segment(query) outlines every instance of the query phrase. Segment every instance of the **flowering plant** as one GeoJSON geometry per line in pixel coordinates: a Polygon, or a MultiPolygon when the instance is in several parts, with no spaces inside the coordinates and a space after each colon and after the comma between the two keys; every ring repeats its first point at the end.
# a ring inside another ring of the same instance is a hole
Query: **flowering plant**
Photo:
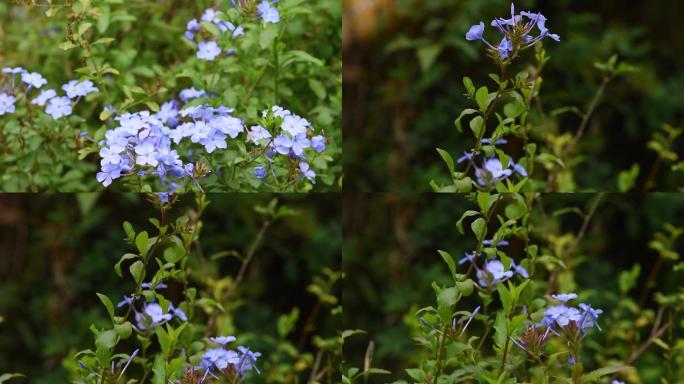
{"type": "MultiPolygon", "coordinates": [[[[161,203],[157,195],[151,194],[149,198],[159,211],[159,217],[148,219],[158,234],[136,230],[133,224],[124,221],[123,228],[127,242],[135,251],[123,255],[113,267],[118,277],[130,277],[132,284],[130,293],[117,300],[103,293],[96,293],[107,312],[111,325],[104,328],[91,325],[95,348],[77,352],[64,363],[70,370],[74,383],[94,384],[136,382],[191,384],[209,383],[278,382],[292,382],[304,369],[318,380],[330,382],[335,370],[333,363],[341,354],[341,339],[336,335],[329,337],[315,336],[313,342],[318,361],[285,338],[295,330],[299,314],[297,307],[278,319],[278,340],[260,340],[259,344],[275,346],[269,353],[253,351],[249,346],[255,339],[225,334],[225,330],[234,328],[231,314],[241,305],[237,290],[269,229],[282,218],[295,215],[294,211],[274,200],[267,205],[256,207],[263,219],[262,225],[244,255],[233,255],[241,262],[237,276],[218,277],[211,273],[199,239],[204,226],[203,215],[209,202],[204,194],[198,194],[195,199],[196,207],[185,215],[172,218],[170,204],[175,204],[175,197],[167,204],[161,203]],[[290,361],[297,358],[296,366],[290,361]]],[[[342,274],[324,267],[322,274],[314,277],[307,290],[318,299],[316,314],[324,308],[337,306],[337,298],[333,291],[342,274]]],[[[222,252],[211,256],[211,261],[230,256],[232,252],[222,252]]],[[[307,319],[307,327],[314,327],[315,316],[307,319]]],[[[302,335],[303,339],[313,329],[307,329],[302,335]]]]}
{"type": "MultiPolygon", "coordinates": [[[[574,107],[566,107],[555,110],[549,116],[542,108],[541,100],[542,72],[550,58],[542,46],[542,41],[561,42],[561,36],[550,32],[547,18],[539,12],[517,11],[512,3],[510,18],[496,18],[489,23],[502,35],[499,43],[490,43],[485,36],[485,23],[481,22],[472,26],[465,35],[466,40],[482,42],[498,71],[488,76],[494,83],[493,91],[487,86],[477,87],[469,76],[462,78],[467,97],[476,103],[477,108],[464,109],[455,121],[456,128],[461,132],[464,119],[469,118],[468,125],[475,139],[475,144],[455,160],[448,151],[438,148],[438,152],[447,165],[451,179],[451,183],[441,184],[433,180],[431,184],[433,190],[445,192],[468,192],[472,190],[508,192],[529,191],[573,191],[577,189],[573,174],[577,144],[582,137],[609,83],[618,76],[637,70],[632,66],[623,62],[618,63],[617,56],[613,56],[605,63],[595,63],[596,68],[604,73],[602,82],[585,110],[574,107]],[[582,119],[576,132],[553,133],[545,131],[544,126],[551,124],[550,119],[567,112],[576,112],[582,119]],[[529,64],[514,74],[510,73],[518,61],[526,57],[526,51],[534,51],[534,64],[529,64]]],[[[621,190],[631,189],[635,185],[638,169],[623,172],[616,182],[621,190]]]]}
{"type": "MultiPolygon", "coordinates": [[[[360,383],[378,377],[377,383],[391,375],[401,383],[625,383],[637,383],[660,377],[667,383],[679,382],[684,374],[679,364],[684,358],[681,347],[682,333],[678,326],[684,318],[684,300],[676,278],[684,266],[681,260],[681,241],[684,230],[678,218],[677,226],[665,223],[653,236],[647,247],[654,253],[645,258],[650,264],[648,276],[641,276],[642,264],[637,263],[600,282],[592,281],[611,272],[598,272],[607,264],[623,266],[619,251],[595,243],[607,221],[602,214],[611,204],[620,205],[620,198],[614,197],[603,206],[605,195],[590,195],[580,199],[587,202],[586,209],[567,203],[579,199],[567,195],[476,192],[468,195],[457,210],[457,247],[465,252],[459,255],[439,249],[426,265],[406,261],[408,277],[402,276],[401,261],[391,252],[376,252],[390,257],[370,260],[370,265],[387,265],[396,271],[398,296],[378,294],[391,314],[373,324],[352,320],[364,316],[352,315],[347,327],[390,328],[385,334],[373,335],[365,354],[355,346],[346,361],[343,383],[360,383]],[[654,290],[655,280],[672,277],[674,290],[654,290]],[[392,361],[407,369],[399,370],[373,360],[392,361]],[[572,223],[573,230],[565,229],[565,222],[572,223]],[[664,272],[666,268],[675,271],[673,276],[664,272]],[[355,366],[361,360],[362,368],[355,366]]],[[[421,229],[435,221],[443,225],[441,211],[459,201],[451,196],[425,200],[442,202],[428,215],[412,218],[421,229]]],[[[415,237],[414,228],[400,228],[400,235],[415,240],[400,243],[399,248],[413,248],[410,254],[423,256],[418,242],[428,243],[444,238],[441,232],[426,241],[427,231],[415,237]]],[[[367,274],[377,273],[349,266],[360,286],[368,286],[367,274]]],[[[365,291],[352,289],[349,301],[353,303],[365,291]]],[[[669,207],[669,199],[648,199],[669,207]]],[[[347,333],[352,336],[363,332],[351,328],[347,333]]],[[[371,248],[364,248],[360,254],[366,256],[371,248]]],[[[350,243],[360,242],[352,233],[350,243]]],[[[374,309],[372,318],[377,319],[378,310],[374,309]]],[[[421,210],[429,207],[421,201],[421,210]]]]}
{"type": "MultiPolygon", "coordinates": [[[[0,90],[0,118],[5,126],[0,162],[6,165],[0,178],[4,190],[25,190],[90,191],[102,187],[147,192],[221,191],[244,190],[301,191],[339,188],[341,137],[339,130],[341,107],[340,59],[336,53],[340,44],[327,44],[339,38],[341,11],[334,1],[303,2],[298,0],[211,2],[187,2],[180,12],[169,4],[137,6],[103,0],[81,0],[60,5],[26,4],[26,10],[16,6],[11,9],[50,27],[47,40],[60,41],[59,31],[64,29],[66,40],[56,44],[47,54],[64,55],[81,63],[62,88],[67,94],[61,97],[52,86],[67,74],[67,69],[41,74],[22,68],[5,67],[0,90]],[[170,21],[170,32],[158,32],[170,21]],[[144,28],[149,17],[153,26],[144,28]],[[35,151],[42,145],[50,150],[35,151]],[[42,106],[46,113],[35,113],[42,106]]],[[[21,27],[10,24],[9,34],[22,34],[21,27]]]]}

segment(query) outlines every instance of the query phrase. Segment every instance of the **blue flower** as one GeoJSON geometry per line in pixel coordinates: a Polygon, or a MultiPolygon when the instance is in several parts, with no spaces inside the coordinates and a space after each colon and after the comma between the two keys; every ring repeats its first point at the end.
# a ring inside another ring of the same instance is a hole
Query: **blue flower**
{"type": "Polygon", "coordinates": [[[513,48],[511,41],[505,37],[504,37],[498,46],[497,49],[502,59],[504,59],[508,57],[513,48]]]}
{"type": "Polygon", "coordinates": [[[0,93],[0,116],[1,116],[7,113],[11,113],[15,112],[15,104],[14,106],[15,100],[16,100],[14,96],[8,95],[4,93],[0,93]]]}
{"type": "Polygon", "coordinates": [[[21,77],[22,81],[32,87],[36,88],[40,88],[44,85],[48,83],[46,79],[42,77],[42,75],[36,72],[31,73],[27,72],[23,72],[21,77]]]}
{"type": "Polygon", "coordinates": [[[478,183],[482,186],[487,186],[504,179],[511,175],[512,171],[509,169],[503,169],[501,161],[497,158],[494,157],[486,160],[485,161],[482,168],[476,168],[476,175],[478,183]]]}
{"type": "Polygon", "coordinates": [[[136,156],[135,163],[138,165],[150,165],[156,167],[158,163],[155,155],[156,149],[154,144],[150,141],[145,141],[135,147],[135,152],[136,156]]]}
{"type": "Polygon", "coordinates": [[[491,49],[496,50],[499,54],[500,58],[504,60],[509,58],[512,51],[528,48],[545,37],[548,37],[556,41],[560,41],[560,37],[556,34],[551,34],[545,25],[546,19],[541,13],[523,12],[516,14],[514,4],[511,4],[511,18],[495,18],[490,24],[492,27],[496,27],[503,37],[501,43],[495,48],[483,38],[484,28],[484,23],[473,25],[466,34],[466,41],[482,40],[491,49]],[[535,37],[530,36],[531,31],[536,25],[541,33],[535,37]],[[514,48],[512,41],[520,42],[514,48]]]}
{"type": "Polygon", "coordinates": [[[213,348],[205,352],[201,363],[201,367],[205,369],[210,370],[215,368],[221,371],[228,367],[228,365],[237,365],[240,361],[240,357],[237,352],[219,347],[217,348],[213,348]]]}
{"type": "Polygon", "coordinates": [[[311,138],[311,147],[318,153],[320,153],[324,151],[326,147],[326,140],[324,136],[318,135],[311,138]]]}
{"type": "Polygon", "coordinates": [[[306,134],[308,129],[311,127],[311,123],[307,120],[299,116],[293,114],[289,114],[283,117],[281,126],[282,130],[289,133],[290,135],[295,136],[302,134],[306,134]]]}
{"type": "Polygon", "coordinates": [[[54,89],[48,89],[43,91],[42,91],[39,95],[30,102],[34,105],[45,106],[46,102],[57,95],[54,89]]]}
{"type": "Polygon", "coordinates": [[[122,169],[121,169],[120,165],[116,164],[111,164],[110,163],[102,165],[102,170],[96,174],[96,178],[98,182],[102,183],[105,188],[110,185],[114,179],[120,178],[122,169]]]}
{"type": "Polygon", "coordinates": [[[479,24],[476,24],[472,26],[466,34],[466,40],[471,41],[478,40],[482,40],[483,38],[484,26],[484,22],[480,22],[479,24]]]}
{"type": "Polygon", "coordinates": [[[278,23],[280,20],[280,16],[278,10],[273,6],[272,6],[268,0],[264,0],[259,4],[257,5],[257,9],[261,18],[267,23],[278,23]]]}
{"type": "Polygon", "coordinates": [[[8,67],[4,67],[2,71],[3,73],[10,74],[20,74],[26,72],[26,71],[24,68],[20,67],[14,67],[16,68],[8,67]]]}
{"type": "Polygon", "coordinates": [[[98,88],[94,86],[93,81],[87,80],[80,82],[73,80],[61,86],[66,93],[68,98],[72,99],[85,96],[91,93],[98,92],[98,88]]]}
{"type": "Polygon", "coordinates": [[[236,337],[234,336],[222,336],[218,337],[211,337],[210,340],[224,346],[229,343],[236,341],[236,337]]]}
{"type": "Polygon", "coordinates": [[[310,181],[314,184],[315,184],[315,179],[316,173],[312,170],[310,168],[309,164],[306,162],[300,162],[299,165],[300,170],[303,175],[310,181]]]}
{"type": "Polygon", "coordinates": [[[73,111],[71,102],[70,98],[66,97],[55,97],[50,99],[45,110],[55,121],[62,117],[71,115],[73,111]]]}
{"type": "Polygon", "coordinates": [[[263,179],[267,176],[267,172],[265,168],[262,166],[257,166],[253,168],[253,172],[256,178],[257,177],[259,179],[263,179]]]}
{"type": "Polygon", "coordinates": [[[200,59],[208,61],[212,61],[221,53],[221,49],[216,41],[211,41],[205,42],[203,41],[198,44],[198,50],[196,55],[198,59],[200,59]]]}
{"type": "Polygon", "coordinates": [[[467,262],[474,262],[474,260],[477,255],[478,254],[472,253],[465,252],[464,257],[459,260],[458,264],[461,265],[467,262]]]}
{"type": "Polygon", "coordinates": [[[489,247],[493,246],[495,247],[504,246],[508,246],[509,244],[510,243],[506,240],[501,240],[497,241],[497,243],[493,245],[493,240],[491,239],[487,240],[483,240],[482,243],[485,246],[489,246],[489,247]]]}
{"type": "Polygon", "coordinates": [[[244,126],[241,120],[232,116],[219,116],[210,120],[210,125],[214,128],[229,136],[234,139],[238,136],[238,134],[244,131],[244,126]]]}
{"type": "Polygon", "coordinates": [[[568,293],[566,294],[558,294],[552,295],[552,298],[557,301],[561,302],[566,303],[571,300],[578,298],[577,294],[573,293],[568,293]]]}
{"type": "Polygon", "coordinates": [[[206,91],[202,90],[197,90],[193,87],[190,87],[192,88],[182,90],[179,94],[179,96],[184,103],[186,103],[190,100],[196,98],[202,97],[206,95],[206,91]]]}
{"type": "Polygon", "coordinates": [[[259,371],[254,365],[256,362],[257,358],[261,356],[261,353],[257,352],[253,352],[249,350],[249,348],[242,346],[237,346],[240,353],[240,359],[236,366],[237,371],[240,375],[244,375],[245,372],[247,372],[253,368],[259,373],[259,371]]]}

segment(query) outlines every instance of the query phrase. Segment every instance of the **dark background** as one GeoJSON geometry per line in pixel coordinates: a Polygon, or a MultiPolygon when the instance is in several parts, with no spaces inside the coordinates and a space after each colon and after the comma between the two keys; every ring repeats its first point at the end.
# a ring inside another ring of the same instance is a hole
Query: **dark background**
{"type": "MultiPolygon", "coordinates": [[[[131,251],[121,225],[124,220],[131,222],[136,230],[155,231],[146,218],[158,217],[158,213],[142,194],[106,194],[8,195],[0,195],[0,314],[5,320],[0,325],[0,372],[19,372],[27,375],[30,383],[63,383],[68,381],[61,362],[80,350],[93,347],[93,337],[88,328],[92,322],[101,328],[112,324],[94,292],[105,293],[115,303],[134,288],[131,280],[116,276],[113,266],[123,254],[131,251]]],[[[319,275],[324,266],[339,271],[341,246],[340,201],[325,195],[282,195],[279,202],[300,213],[277,221],[267,232],[261,247],[257,252],[238,291],[241,305],[236,311],[234,321],[240,335],[250,340],[250,347],[268,357],[264,339],[277,336],[276,325],[278,316],[298,307],[300,311],[299,323],[289,338],[296,346],[301,335],[301,327],[317,301],[306,289],[314,275],[319,275]]],[[[203,216],[204,230],[200,238],[206,257],[223,250],[239,250],[243,255],[261,226],[262,217],[254,212],[254,205],[265,205],[275,196],[259,194],[209,194],[210,203],[203,216]]],[[[339,331],[339,317],[329,316],[329,310],[322,309],[314,324],[314,334],[331,337],[339,331]]],[[[216,262],[216,277],[238,274],[239,264],[235,258],[224,258],[216,262]]],[[[185,194],[174,207],[172,217],[176,217],[194,205],[194,196],[185,194]]],[[[183,297],[171,287],[163,293],[175,297],[183,297]]],[[[306,339],[305,350],[313,350],[310,334],[306,339]]]]}
{"type": "MultiPolygon", "coordinates": [[[[446,149],[456,158],[472,141],[472,137],[455,129],[454,121],[463,108],[470,107],[462,83],[462,76],[470,76],[477,85],[491,84],[486,74],[495,71],[480,42],[467,42],[464,37],[470,26],[482,20],[486,25],[485,36],[497,35],[489,26],[489,20],[510,14],[510,1],[418,0],[345,0],[344,77],[344,157],[347,189],[358,191],[402,191],[429,190],[429,180],[448,181],[448,170],[435,151],[435,147],[446,149]],[[435,46],[442,49],[428,70],[421,70],[419,55],[435,46]]],[[[545,112],[571,104],[584,109],[601,81],[601,73],[592,66],[594,62],[605,62],[613,53],[641,69],[610,84],[576,152],[585,156],[574,173],[579,190],[616,191],[618,173],[636,163],[641,165],[640,184],[644,180],[655,160],[655,154],[645,144],[664,122],[676,127],[684,125],[684,35],[681,31],[681,21],[684,16],[684,2],[678,0],[620,1],[516,0],[516,9],[541,11],[548,19],[547,28],[561,36],[561,42],[545,41],[544,46],[551,59],[544,70],[541,94],[545,112]]],[[[655,190],[673,191],[684,183],[682,173],[675,174],[665,165],[657,174],[655,190]]],[[[576,115],[566,114],[560,117],[558,131],[576,132],[580,119],[576,115]]],[[[529,53],[518,60],[525,63],[534,60],[529,53]]],[[[684,149],[681,138],[676,149],[680,154],[684,149]]],[[[509,145],[504,151],[513,152],[509,145]]]]}
{"type": "MultiPolygon", "coordinates": [[[[344,212],[343,219],[344,248],[343,253],[343,268],[346,275],[343,299],[345,314],[343,322],[344,329],[364,329],[368,334],[349,338],[345,344],[344,354],[350,366],[362,367],[366,347],[371,340],[375,343],[374,367],[392,370],[391,376],[377,376],[371,382],[383,383],[408,378],[403,370],[415,367],[425,356],[425,350],[413,340],[414,327],[418,327],[417,310],[435,303],[432,281],[444,286],[452,280],[449,270],[437,252],[438,248],[447,251],[457,260],[477,245],[467,231],[465,236],[456,231],[455,224],[463,212],[476,206],[461,195],[423,194],[348,194],[344,203],[357,209],[344,212]]],[[[684,195],[655,193],[647,195],[623,194],[605,194],[588,228],[586,235],[572,256],[573,262],[579,262],[574,274],[577,291],[591,296],[591,304],[606,311],[601,326],[611,326],[608,319],[618,291],[618,276],[621,271],[630,270],[636,262],[641,265],[641,276],[630,296],[639,301],[644,283],[659,254],[647,246],[656,231],[663,231],[663,224],[684,225],[684,195]]],[[[578,208],[587,213],[597,194],[543,194],[542,201],[546,217],[544,233],[578,233],[583,221],[579,214],[567,213],[554,218],[553,213],[565,208],[578,208]]],[[[659,291],[672,293],[680,291],[682,272],[673,272],[671,267],[663,267],[657,276],[656,285],[651,292],[659,291]]],[[[524,244],[514,238],[506,249],[508,255],[520,261],[524,254],[524,244]]],[[[653,354],[646,354],[636,363],[639,368],[649,367],[648,362],[659,358],[659,348],[651,348],[653,354]]],[[[458,305],[460,309],[474,308],[482,302],[474,295],[458,305]]],[[[541,231],[541,206],[536,207],[532,216],[537,230],[541,231]]],[[[604,333],[597,333],[590,342],[600,347],[604,333]]],[[[543,245],[538,231],[532,238],[534,243],[543,245]]],[[[684,240],[680,238],[678,245],[680,254],[684,249],[684,240]]],[[[588,364],[595,364],[591,352],[587,354],[588,364]]],[[[647,307],[654,307],[653,301],[647,301],[647,307]]]]}

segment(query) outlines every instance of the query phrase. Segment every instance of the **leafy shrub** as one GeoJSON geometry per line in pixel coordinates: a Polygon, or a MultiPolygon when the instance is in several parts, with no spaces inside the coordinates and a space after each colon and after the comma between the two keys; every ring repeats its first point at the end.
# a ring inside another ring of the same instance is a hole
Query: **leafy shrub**
{"type": "Polygon", "coordinates": [[[305,2],[300,0],[216,2],[171,1],[131,3],[115,0],[82,0],[61,4],[26,2],[24,6],[0,5],[0,16],[7,21],[8,50],[0,92],[0,118],[5,129],[1,138],[3,172],[0,176],[3,190],[19,191],[28,190],[87,191],[99,189],[94,180],[109,188],[113,182],[117,189],[166,192],[246,190],[309,191],[319,183],[321,189],[336,189],[340,172],[341,60],[339,56],[341,12],[338,2],[327,0],[305,2]],[[41,26],[37,31],[26,30],[31,22],[41,26]],[[40,69],[31,63],[41,63],[48,71],[40,69]]]}

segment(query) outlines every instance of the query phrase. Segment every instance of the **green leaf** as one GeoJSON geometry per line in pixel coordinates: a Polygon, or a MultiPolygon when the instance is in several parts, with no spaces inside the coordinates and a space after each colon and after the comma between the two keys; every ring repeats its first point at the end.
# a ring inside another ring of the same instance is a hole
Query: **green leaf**
{"type": "Polygon", "coordinates": [[[139,258],[139,255],[128,253],[122,256],[119,261],[115,264],[114,268],[116,272],[119,277],[123,277],[123,274],[121,270],[121,264],[126,260],[134,259],[139,258]]]}
{"type": "Polygon", "coordinates": [[[154,373],[152,380],[152,384],[166,384],[166,363],[162,354],[157,354],[152,368],[152,372],[154,373]]]}
{"type": "Polygon", "coordinates": [[[480,212],[472,210],[467,210],[467,211],[463,213],[461,217],[456,223],[456,227],[458,231],[462,234],[464,234],[463,226],[463,222],[465,218],[473,216],[480,215],[480,212]]]}
{"type": "Polygon", "coordinates": [[[629,366],[612,366],[608,367],[605,367],[597,369],[586,374],[582,376],[582,382],[593,382],[601,378],[601,377],[613,374],[617,372],[623,371],[632,368],[629,366]]]}
{"type": "Polygon", "coordinates": [[[0,375],[0,384],[4,383],[9,380],[15,378],[20,378],[25,377],[25,375],[18,373],[7,373],[0,375]]]}
{"type": "Polygon", "coordinates": [[[452,177],[455,170],[455,166],[454,162],[452,158],[448,152],[439,148],[436,148],[437,151],[442,158],[445,162],[446,163],[452,177]]]}
{"type": "Polygon", "coordinates": [[[486,215],[488,214],[492,206],[500,196],[497,194],[492,195],[487,192],[478,192],[476,197],[478,205],[483,214],[486,215]]]}
{"type": "Polygon", "coordinates": [[[114,317],[114,307],[110,299],[105,295],[98,293],[96,293],[96,294],[106,308],[108,313],[113,320],[114,317]]]}
{"type": "Polygon", "coordinates": [[[479,242],[483,241],[486,235],[487,230],[486,225],[486,221],[481,217],[477,219],[471,224],[471,228],[473,232],[476,236],[479,242]]]}
{"type": "Polygon", "coordinates": [[[132,332],[132,326],[130,322],[127,321],[121,324],[117,324],[113,327],[121,339],[126,339],[131,336],[132,332]]]}
{"type": "Polygon", "coordinates": [[[137,284],[141,283],[144,277],[144,265],[142,261],[138,260],[129,267],[129,270],[134,279],[137,284]]]}
{"type": "Polygon", "coordinates": [[[475,91],[475,87],[472,81],[469,77],[464,77],[463,79],[463,83],[467,93],[469,97],[472,97],[475,91]]]}
{"type": "Polygon", "coordinates": [[[130,222],[126,221],[124,221],[123,226],[125,232],[130,242],[131,240],[132,242],[135,237],[135,232],[133,227],[130,222]]]}
{"type": "Polygon", "coordinates": [[[478,113],[478,111],[474,109],[464,109],[455,121],[455,124],[458,131],[461,132],[463,131],[461,123],[461,119],[465,116],[470,115],[476,113],[478,113]]]}
{"type": "Polygon", "coordinates": [[[469,279],[462,281],[458,281],[455,283],[458,289],[464,297],[465,296],[470,296],[473,292],[474,291],[474,287],[473,280],[469,279]]]}
{"type": "Polygon", "coordinates": [[[521,101],[517,99],[507,104],[504,107],[504,115],[509,118],[515,118],[522,114],[525,111],[526,107],[521,101]]]}
{"type": "Polygon", "coordinates": [[[169,357],[171,350],[170,348],[171,346],[169,335],[163,328],[162,326],[157,326],[155,329],[158,340],[160,347],[165,359],[169,357]]]}
{"type": "Polygon", "coordinates": [[[484,133],[484,120],[481,116],[477,116],[471,120],[470,123],[470,128],[471,130],[474,134],[476,138],[480,139],[483,137],[484,133]]]}
{"type": "Polygon", "coordinates": [[[103,331],[96,337],[95,344],[98,349],[110,350],[114,348],[118,342],[118,333],[113,329],[111,330],[103,331]]]}
{"type": "Polygon", "coordinates": [[[524,216],[527,212],[527,206],[518,195],[510,195],[515,196],[519,198],[517,198],[506,206],[505,211],[505,215],[508,219],[513,220],[517,220],[524,216]]]}
{"type": "Polygon", "coordinates": [[[617,180],[618,187],[619,192],[626,192],[630,190],[635,186],[640,170],[639,164],[633,164],[631,168],[625,171],[621,171],[618,176],[618,182],[617,180]]]}
{"type": "Polygon", "coordinates": [[[135,245],[139,252],[141,257],[145,258],[147,256],[148,250],[148,235],[146,231],[141,231],[137,236],[135,240],[135,245]]]}
{"type": "Polygon", "coordinates": [[[487,111],[489,104],[489,92],[487,87],[483,86],[476,91],[475,98],[477,103],[480,111],[483,113],[487,111]]]}
{"type": "Polygon", "coordinates": [[[444,251],[440,250],[438,250],[438,252],[442,258],[446,263],[451,273],[455,280],[456,274],[456,265],[454,260],[452,256],[448,253],[444,251]]]}
{"type": "Polygon", "coordinates": [[[273,24],[267,24],[265,28],[261,32],[259,39],[260,48],[265,49],[271,46],[275,40],[278,34],[278,29],[277,25],[273,24]]]}
{"type": "Polygon", "coordinates": [[[164,259],[169,263],[175,264],[176,263],[184,256],[185,256],[185,249],[182,247],[179,246],[175,247],[170,247],[165,249],[164,252],[164,259]]]}
{"type": "Polygon", "coordinates": [[[621,293],[625,294],[631,290],[636,284],[641,271],[641,268],[639,264],[635,264],[630,271],[622,271],[619,276],[619,288],[621,293]]]}
{"type": "MultiPolygon", "coordinates": [[[[496,319],[494,325],[495,332],[494,336],[494,340],[496,345],[499,349],[503,349],[503,348],[508,337],[508,326],[506,317],[503,311],[498,311],[496,319]]],[[[500,287],[503,284],[499,284],[500,287]]]]}
{"type": "Polygon", "coordinates": [[[299,316],[299,309],[294,307],[289,314],[284,314],[279,316],[277,324],[278,335],[282,338],[284,338],[288,335],[295,329],[299,316]]]}
{"type": "Polygon", "coordinates": [[[500,299],[502,303],[503,311],[506,315],[510,314],[512,307],[513,298],[511,292],[504,286],[506,285],[502,283],[496,285],[497,290],[499,294],[500,299]]]}
{"type": "Polygon", "coordinates": [[[99,115],[99,118],[102,122],[110,118],[113,113],[113,110],[109,109],[104,109],[99,115]]]}

